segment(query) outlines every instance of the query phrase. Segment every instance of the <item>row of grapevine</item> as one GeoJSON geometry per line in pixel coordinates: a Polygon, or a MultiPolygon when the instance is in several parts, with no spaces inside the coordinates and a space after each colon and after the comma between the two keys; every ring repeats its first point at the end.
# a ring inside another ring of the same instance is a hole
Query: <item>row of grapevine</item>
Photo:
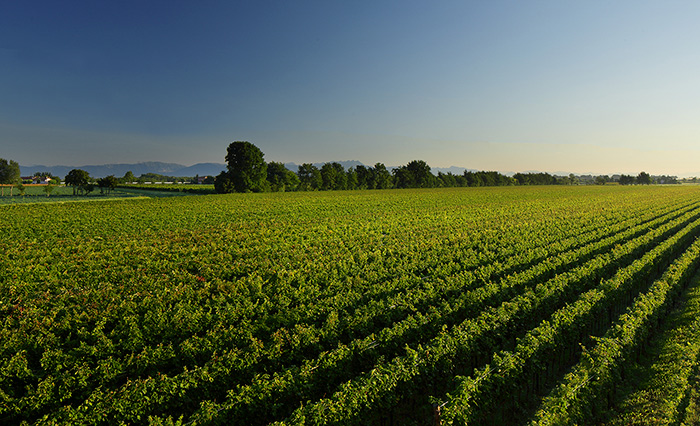
{"type": "Polygon", "coordinates": [[[536,425],[555,424],[589,421],[596,416],[596,407],[606,406],[595,402],[601,399],[610,398],[610,394],[615,392],[616,382],[624,372],[624,359],[633,353],[634,348],[647,338],[652,329],[658,327],[658,321],[672,306],[672,301],[695,272],[700,261],[700,239],[696,241],[682,256],[677,259],[660,279],[654,282],[647,292],[639,295],[630,307],[596,343],[594,347],[584,352],[580,361],[564,379],[543,402],[533,421],[536,425]]]}
{"type": "MultiPolygon", "coordinates": [[[[134,412],[160,412],[147,407],[159,406],[165,411],[175,404],[167,401],[175,401],[182,406],[182,382],[187,384],[184,389],[191,389],[206,396],[200,384],[206,384],[221,376],[237,377],[228,366],[238,364],[237,360],[244,357],[237,354],[244,354],[247,359],[258,354],[260,346],[253,339],[248,347],[239,344],[231,350],[218,355],[211,349],[225,347],[225,342],[215,340],[203,343],[198,339],[199,345],[214,355],[204,367],[203,371],[199,368],[182,373],[173,378],[164,373],[160,381],[153,380],[150,375],[152,371],[168,371],[164,368],[170,360],[182,357],[184,351],[179,351],[171,345],[158,344],[153,347],[145,347],[138,356],[120,357],[111,356],[106,367],[98,366],[92,372],[83,365],[79,370],[86,376],[104,375],[103,370],[109,370],[109,375],[116,378],[132,376],[134,373],[146,376],[144,380],[139,379],[126,381],[119,393],[128,397],[114,399],[112,391],[96,391],[91,394],[90,404],[95,405],[100,399],[99,394],[104,393],[111,406],[117,407],[104,410],[110,413],[120,413],[120,406],[135,407],[133,399],[146,406],[134,412]],[[140,396],[147,393],[153,397],[146,401],[140,396]],[[181,390],[179,394],[169,390],[173,386],[181,390]],[[135,395],[133,398],[127,395],[135,395]]],[[[52,375],[36,385],[36,394],[42,395],[48,387],[42,383],[50,384],[56,381],[57,377],[52,375]]],[[[18,405],[18,411],[27,413],[26,406],[34,404],[37,399],[29,392],[26,405],[18,405]]],[[[236,331],[239,327],[220,328],[220,335],[240,335],[236,331]]],[[[155,335],[161,335],[166,332],[165,327],[156,328],[152,322],[148,331],[155,335]]],[[[61,355],[60,351],[50,350],[44,352],[42,359],[46,357],[55,358],[61,355]]],[[[186,312],[184,318],[189,322],[203,322],[186,312]]],[[[138,329],[139,323],[133,322],[129,325],[124,325],[130,330],[138,329]]],[[[98,338],[103,342],[110,340],[103,332],[98,338]]],[[[190,357],[197,357],[196,353],[189,351],[185,353],[190,357]]],[[[114,350],[99,346],[93,350],[114,350]]],[[[128,338],[132,344],[135,336],[132,334],[128,338]]],[[[244,332],[251,333],[250,327],[245,327],[244,332]]],[[[91,384],[87,383],[84,392],[88,391],[91,384]]],[[[144,320],[151,316],[148,311],[144,320]]],[[[149,299],[141,299],[142,304],[149,299]]],[[[100,333],[99,328],[92,332],[100,333]]],[[[56,363],[43,363],[49,366],[56,363]]],[[[220,379],[216,384],[221,387],[220,379]]],[[[75,385],[69,382],[71,387],[75,388],[75,385]]],[[[52,398],[43,398],[48,401],[52,398]]],[[[258,310],[259,315],[264,314],[258,310]]],[[[242,336],[241,341],[246,339],[242,336]]]]}
{"type": "MultiPolygon", "coordinates": [[[[199,424],[403,423],[433,417],[429,394],[439,403],[456,387],[456,375],[466,375],[492,361],[495,351],[514,351],[533,327],[607,281],[653,251],[660,267],[675,256],[654,248],[684,249],[682,237],[696,220],[700,200],[690,188],[601,188],[490,188],[342,193],[246,194],[6,207],[0,225],[0,251],[3,255],[0,286],[0,423],[54,424],[180,423],[199,424]]],[[[617,306],[594,321],[593,329],[602,331],[619,311],[617,306]]],[[[572,363],[579,352],[570,348],[557,356],[572,363]]]]}
{"type": "MultiPolygon", "coordinates": [[[[516,323],[526,323],[528,318],[541,318],[554,307],[565,304],[567,297],[572,297],[584,290],[586,284],[596,282],[600,276],[594,273],[601,269],[616,270],[618,266],[615,256],[594,259],[591,264],[560,275],[546,283],[542,284],[495,309],[485,309],[481,315],[473,320],[468,320],[448,332],[443,333],[431,342],[420,347],[416,350],[408,350],[405,356],[399,357],[384,365],[379,365],[368,374],[363,375],[341,386],[332,398],[325,398],[296,410],[286,423],[290,424],[361,423],[371,409],[387,409],[416,391],[417,385],[430,386],[430,378],[452,376],[463,361],[461,370],[469,370],[472,365],[469,361],[474,357],[483,356],[497,350],[507,339],[508,332],[514,332],[516,323]],[[422,378],[428,383],[420,383],[418,378],[422,378]]],[[[633,263],[636,278],[642,277],[667,256],[683,242],[683,236],[688,236],[697,231],[700,223],[694,222],[658,248],[652,249],[643,268],[633,263]]],[[[635,244],[628,244],[617,251],[619,256],[636,257],[635,244]]],[[[658,229],[650,233],[659,233],[658,229]]]]}
{"type": "MultiPolygon", "coordinates": [[[[260,347],[244,352],[233,350],[216,356],[201,369],[197,369],[183,373],[171,378],[163,374],[160,381],[155,381],[150,378],[128,382],[123,386],[119,395],[115,397],[112,392],[98,391],[92,393],[89,402],[95,413],[108,413],[113,417],[118,419],[127,414],[121,414],[121,407],[142,407],[133,412],[157,412],[171,407],[173,403],[168,401],[178,400],[181,406],[185,390],[190,393],[196,392],[198,397],[207,396],[206,388],[217,379],[217,385],[221,385],[220,376],[225,375],[229,377],[238,378],[243,369],[239,366],[247,366],[260,351],[254,351],[260,347]],[[231,365],[239,367],[235,372],[231,370],[231,365]],[[151,395],[148,399],[141,398],[143,394],[151,395]],[[173,387],[179,390],[178,394],[172,391],[173,387]],[[104,400],[111,401],[105,406],[104,400]],[[161,408],[155,411],[154,406],[161,408]]],[[[182,354],[174,350],[172,346],[159,346],[131,360],[130,364],[142,369],[153,368],[154,362],[161,363],[182,354]]],[[[109,366],[111,376],[125,376],[124,370],[130,366],[112,357],[109,366]]],[[[643,231],[644,227],[634,227],[627,233],[616,236],[606,245],[598,245],[597,251],[605,249],[624,237],[643,231]]],[[[235,330],[223,329],[220,334],[234,336],[238,335],[235,330]]],[[[223,346],[220,340],[215,345],[199,344],[206,349],[223,346]]],[[[672,211],[670,216],[675,217],[690,207],[685,206],[678,211],[672,211]]],[[[650,222],[653,225],[670,219],[663,216],[650,222]]],[[[433,311],[432,317],[441,319],[442,311],[433,311]]],[[[614,232],[627,226],[628,222],[623,222],[620,226],[609,231],[614,232]]],[[[556,271],[556,268],[539,265],[540,269],[556,271]]],[[[25,412],[26,406],[19,405],[17,411],[25,412]]],[[[26,405],[33,405],[31,393],[26,405]]],[[[51,376],[45,381],[50,382],[55,381],[55,376],[51,376]]],[[[413,317],[401,325],[412,324],[413,317]]],[[[53,353],[52,358],[57,355],[54,350],[45,354],[53,353]]],[[[89,370],[82,368],[83,373],[88,374],[89,370]]],[[[576,259],[579,253],[575,256],[569,256],[570,259],[576,259]]],[[[36,389],[44,388],[40,383],[36,389]]],[[[189,356],[197,355],[190,352],[189,356]]],[[[500,286],[493,287],[498,290],[500,286]]],[[[541,277],[535,274],[535,278],[541,277]]]]}
{"type": "Polygon", "coordinates": [[[443,415],[447,424],[469,424],[494,420],[495,407],[499,407],[501,411],[510,411],[510,415],[521,415],[517,406],[506,410],[506,395],[510,394],[515,403],[527,404],[542,388],[545,382],[552,379],[566,364],[572,353],[586,335],[594,334],[605,326],[609,318],[618,310],[626,305],[625,301],[644,288],[649,279],[664,263],[675,257],[680,250],[686,247],[689,239],[695,236],[700,228],[700,221],[696,221],[658,245],[627,267],[618,271],[611,279],[603,281],[599,286],[584,293],[573,303],[556,312],[552,317],[527,333],[519,342],[514,351],[495,354],[493,362],[472,376],[461,381],[454,394],[445,405],[443,415]]]}
{"type": "MultiPolygon", "coordinates": [[[[640,361],[638,366],[632,368],[645,370],[647,374],[637,375],[644,379],[630,384],[633,390],[629,395],[623,394],[624,398],[614,409],[611,425],[644,424],[678,424],[684,422],[691,424],[697,423],[697,414],[693,413],[692,395],[696,392],[694,380],[700,369],[700,274],[696,273],[669,318],[661,324],[660,333],[647,344],[643,342],[636,346],[640,349],[646,347],[651,356],[640,357],[638,352],[637,356],[628,356],[627,361],[640,361]]],[[[625,374],[626,377],[635,377],[631,374],[625,374]]]]}
{"type": "MultiPolygon", "coordinates": [[[[295,368],[273,376],[263,375],[257,378],[254,384],[230,395],[225,408],[221,407],[220,416],[227,418],[246,418],[265,419],[275,415],[276,410],[269,408],[273,401],[288,400],[284,407],[292,407],[305,399],[328,392],[336,384],[363,371],[358,365],[371,369],[375,360],[383,356],[393,356],[403,345],[413,343],[404,337],[418,326],[432,321],[438,323],[432,328],[438,332],[440,325],[450,326],[443,321],[454,316],[455,312],[460,312],[459,318],[472,318],[489,306],[496,306],[518,294],[517,289],[533,287],[543,279],[542,270],[553,272],[544,279],[554,276],[554,272],[561,272],[557,265],[567,265],[571,268],[589,258],[588,253],[598,254],[609,251],[615,246],[634,236],[645,234],[626,247],[627,258],[631,258],[646,245],[655,245],[655,238],[661,238],[668,233],[676,230],[690,219],[698,215],[694,212],[685,214],[681,220],[664,225],[666,218],[660,218],[647,226],[641,225],[613,235],[586,246],[536,265],[530,270],[515,274],[461,295],[451,304],[442,304],[430,314],[410,317],[408,321],[400,322],[376,335],[371,335],[348,346],[342,346],[318,359],[305,362],[300,368],[295,368]],[[648,233],[655,226],[660,226],[656,231],[648,233]]],[[[598,268],[613,264],[598,260],[595,264],[598,268]]],[[[594,282],[596,278],[590,278],[588,282],[594,282]]],[[[420,336],[425,341],[425,335],[420,336]]],[[[527,313],[521,315],[526,318],[527,313]]],[[[483,321],[488,322],[488,317],[483,321]]]]}

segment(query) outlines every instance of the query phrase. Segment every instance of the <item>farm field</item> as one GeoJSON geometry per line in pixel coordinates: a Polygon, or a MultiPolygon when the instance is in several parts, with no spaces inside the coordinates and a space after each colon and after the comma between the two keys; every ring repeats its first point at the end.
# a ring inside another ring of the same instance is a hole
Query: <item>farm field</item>
{"type": "Polygon", "coordinates": [[[213,184],[122,184],[118,186],[119,190],[137,193],[140,191],[146,191],[150,193],[157,191],[162,192],[180,194],[200,194],[204,195],[211,194],[216,194],[216,192],[213,184]]]}
{"type": "Polygon", "coordinates": [[[25,192],[23,196],[18,189],[14,187],[11,194],[9,185],[4,187],[4,196],[0,196],[0,205],[69,202],[79,202],[112,200],[116,198],[135,198],[142,197],[157,198],[198,194],[214,194],[213,185],[166,185],[162,184],[140,185],[122,185],[108,193],[102,193],[98,187],[88,195],[73,195],[73,187],[61,185],[54,186],[48,197],[45,191],[46,185],[28,185],[25,186],[25,192]]]}
{"type": "Polygon", "coordinates": [[[700,323],[696,320],[700,309],[700,187],[552,186],[212,195],[0,206],[0,424],[83,424],[298,425],[629,424],[693,424],[700,416],[700,323]]]}
{"type": "Polygon", "coordinates": [[[94,201],[118,198],[122,198],[144,196],[152,196],[155,194],[142,194],[120,190],[113,191],[109,194],[101,194],[99,187],[87,195],[73,195],[73,188],[62,185],[55,185],[48,196],[45,191],[46,185],[34,185],[26,184],[24,195],[20,195],[20,191],[16,188],[12,188],[12,193],[9,185],[5,185],[3,191],[4,195],[0,197],[0,205],[17,204],[51,203],[64,202],[73,202],[94,201]]]}

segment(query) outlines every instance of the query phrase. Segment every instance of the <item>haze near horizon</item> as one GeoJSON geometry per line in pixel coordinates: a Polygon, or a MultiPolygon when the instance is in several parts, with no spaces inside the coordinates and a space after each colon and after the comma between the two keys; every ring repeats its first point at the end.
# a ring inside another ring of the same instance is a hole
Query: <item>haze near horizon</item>
{"type": "Polygon", "coordinates": [[[356,2],[223,2],[154,2],[30,1],[5,3],[0,12],[0,156],[23,164],[72,165],[159,161],[186,164],[223,161],[229,142],[247,139],[264,151],[266,160],[297,163],[355,159],[367,164],[401,165],[418,158],[435,167],[457,166],[482,170],[602,173],[699,174],[700,52],[694,47],[700,39],[700,3],[680,1],[561,2],[551,1],[438,2],[398,1],[356,2]]]}

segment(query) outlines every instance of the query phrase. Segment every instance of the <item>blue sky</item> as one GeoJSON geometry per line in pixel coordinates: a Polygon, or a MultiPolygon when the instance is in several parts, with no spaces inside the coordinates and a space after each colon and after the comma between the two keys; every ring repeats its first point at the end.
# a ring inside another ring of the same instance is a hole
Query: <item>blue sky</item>
{"type": "Polygon", "coordinates": [[[295,1],[23,1],[0,2],[0,157],[17,160],[20,164],[75,165],[151,161],[183,163],[223,162],[228,143],[246,139],[262,149],[267,160],[299,163],[354,159],[369,164],[401,165],[418,158],[438,167],[458,166],[486,170],[615,173],[700,174],[700,1],[586,1],[295,1]]]}

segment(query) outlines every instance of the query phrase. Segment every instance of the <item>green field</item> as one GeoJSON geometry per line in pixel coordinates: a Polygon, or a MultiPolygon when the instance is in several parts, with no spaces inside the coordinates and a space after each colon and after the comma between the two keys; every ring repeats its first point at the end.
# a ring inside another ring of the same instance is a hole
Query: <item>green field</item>
{"type": "Polygon", "coordinates": [[[0,402],[0,424],[89,424],[350,425],[521,424],[693,424],[699,418],[700,280],[700,188],[693,186],[654,187],[585,186],[577,187],[521,187],[245,194],[119,199],[101,202],[0,205],[0,402]]]}
{"type": "Polygon", "coordinates": [[[9,185],[4,188],[4,195],[0,197],[0,205],[69,202],[100,201],[122,198],[147,197],[154,198],[189,195],[194,193],[201,194],[214,194],[213,185],[180,185],[176,188],[171,185],[127,185],[108,192],[102,193],[99,188],[95,188],[91,193],[87,194],[74,195],[72,187],[60,185],[54,187],[48,195],[45,191],[46,185],[25,185],[25,190],[23,196],[15,186],[10,193],[9,185]]]}
{"type": "Polygon", "coordinates": [[[141,190],[150,192],[155,191],[171,193],[194,194],[206,195],[211,194],[215,194],[216,192],[213,184],[123,184],[118,186],[119,190],[127,190],[133,192],[136,190],[141,190]]]}

